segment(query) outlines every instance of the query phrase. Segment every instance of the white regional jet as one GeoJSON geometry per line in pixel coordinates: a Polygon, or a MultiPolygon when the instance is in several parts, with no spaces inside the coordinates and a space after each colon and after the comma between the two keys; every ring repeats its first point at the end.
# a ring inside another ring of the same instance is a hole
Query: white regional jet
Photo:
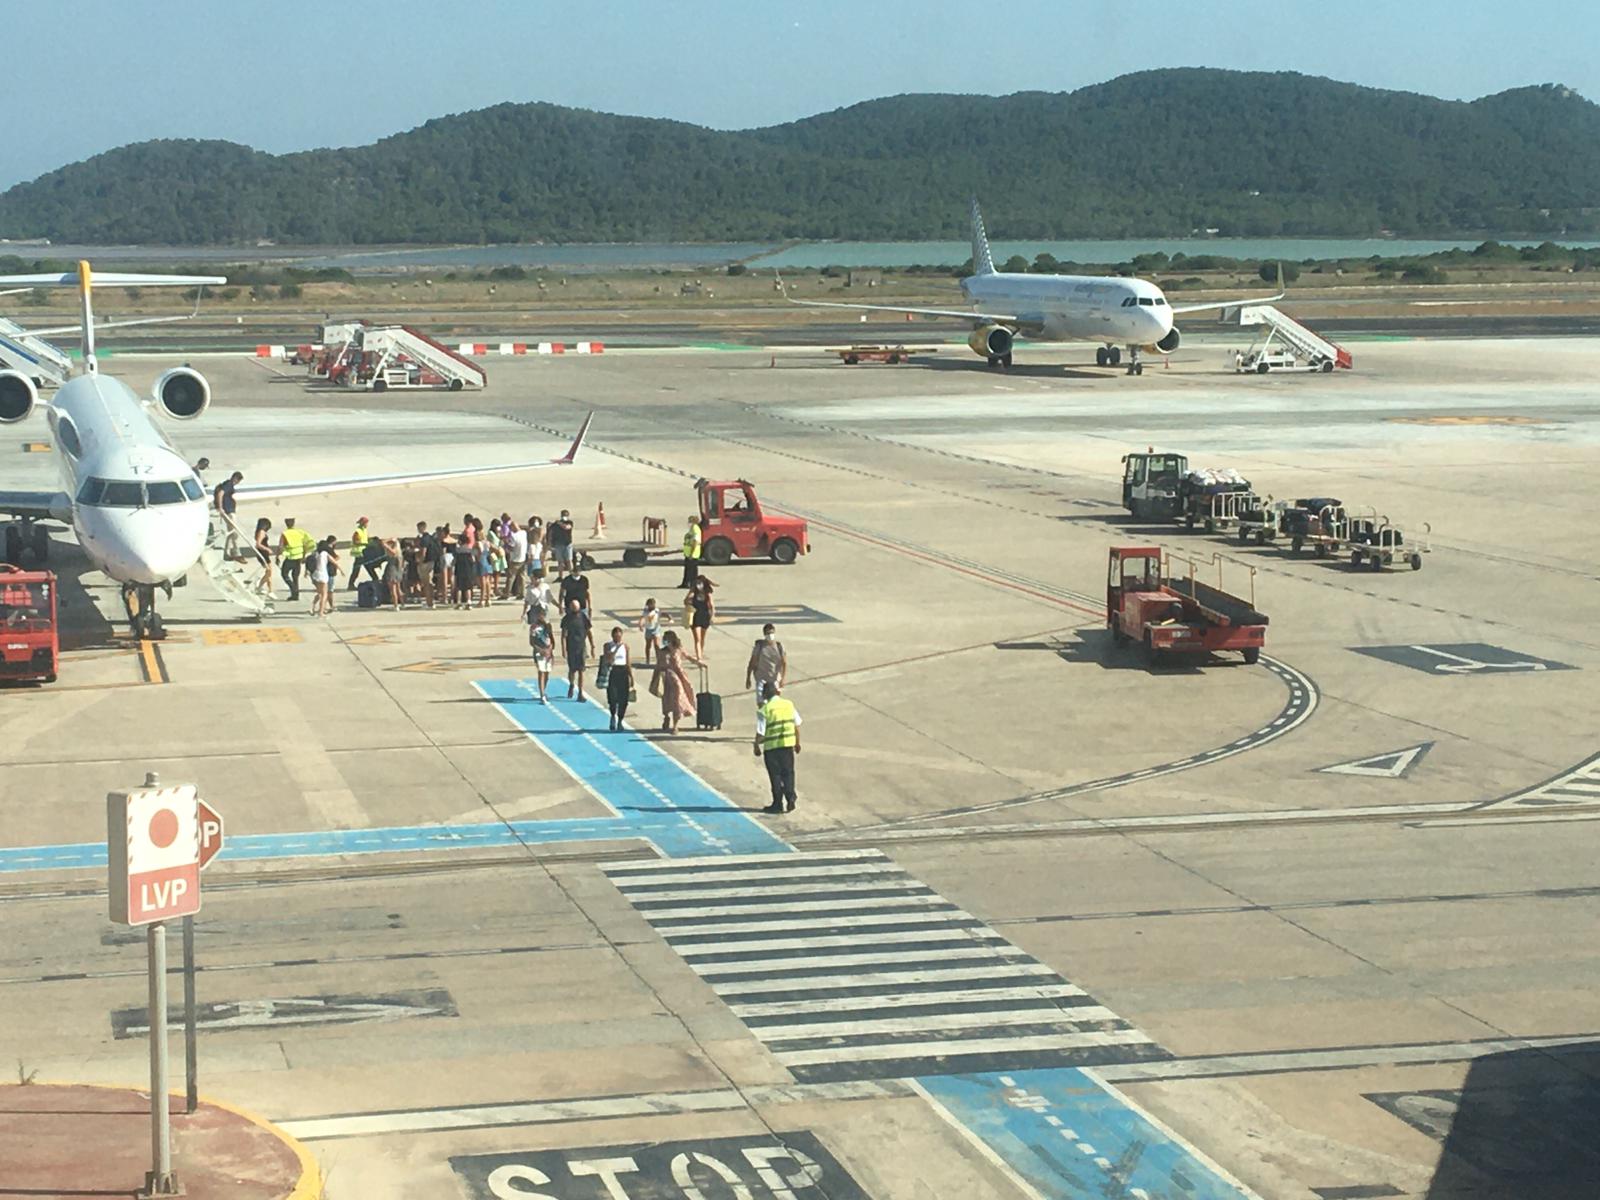
{"type": "Polygon", "coordinates": [[[959,281],[962,294],[976,308],[964,310],[792,300],[806,306],[895,312],[970,320],[976,324],[967,344],[993,366],[1011,366],[1014,340],[1019,336],[1040,340],[1097,342],[1096,363],[1102,366],[1120,365],[1123,345],[1129,350],[1128,375],[1142,374],[1141,349],[1148,347],[1167,355],[1177,349],[1181,340],[1173,315],[1234,306],[1271,303],[1284,295],[1280,266],[1276,295],[1187,305],[1170,305],[1159,286],[1138,278],[999,272],[995,268],[976,197],[970,202],[974,274],[959,281]]]}
{"type": "MultiPolygon", "coordinates": [[[[214,515],[204,484],[152,418],[153,412],[178,421],[199,418],[210,405],[211,389],[202,375],[186,365],[168,370],[156,380],[149,399],[142,399],[120,380],[99,374],[94,351],[93,281],[109,286],[201,286],[227,282],[221,277],[107,274],[92,277],[88,262],[80,262],[76,273],[0,277],[0,283],[29,287],[78,286],[82,305],[83,373],[66,381],[49,401],[42,401],[32,379],[16,371],[0,371],[0,424],[16,424],[42,406],[54,439],[61,491],[0,490],[0,511],[19,519],[5,528],[5,560],[17,562],[26,543],[41,562],[48,552],[48,531],[36,522],[48,519],[70,524],[92,565],[119,583],[135,637],[161,637],[164,630],[154,605],[157,587],[169,593],[200,562],[214,515]]],[[[239,486],[238,498],[272,499],[572,464],[589,428],[591,413],[564,456],[557,459],[402,474],[239,486]]],[[[101,322],[100,328],[145,322],[101,322]]]]}

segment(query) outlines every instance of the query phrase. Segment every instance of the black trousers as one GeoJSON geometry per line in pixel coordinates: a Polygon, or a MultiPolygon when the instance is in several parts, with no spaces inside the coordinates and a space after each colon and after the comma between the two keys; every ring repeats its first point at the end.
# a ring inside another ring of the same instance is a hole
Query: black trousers
{"type": "Polygon", "coordinates": [[[775,806],[785,803],[792,807],[796,803],[795,752],[793,747],[765,749],[762,757],[768,774],[772,795],[772,802],[775,806]]]}
{"type": "Polygon", "coordinates": [[[613,667],[610,672],[607,684],[607,698],[611,717],[619,722],[625,719],[630,701],[629,697],[633,686],[631,671],[628,667],[621,668],[613,667]]]}
{"type": "Polygon", "coordinates": [[[699,559],[690,558],[686,556],[684,560],[682,579],[679,586],[684,589],[692,587],[699,574],[698,567],[699,559]]]}
{"type": "Polygon", "coordinates": [[[282,563],[280,573],[289,589],[289,600],[295,600],[299,598],[299,586],[301,573],[305,563],[305,559],[291,559],[285,558],[282,563]]]}
{"type": "Polygon", "coordinates": [[[373,583],[382,586],[382,580],[379,574],[379,568],[383,566],[384,560],[380,559],[375,561],[363,560],[358,559],[352,567],[347,586],[347,591],[357,590],[361,570],[365,569],[373,583]]]}

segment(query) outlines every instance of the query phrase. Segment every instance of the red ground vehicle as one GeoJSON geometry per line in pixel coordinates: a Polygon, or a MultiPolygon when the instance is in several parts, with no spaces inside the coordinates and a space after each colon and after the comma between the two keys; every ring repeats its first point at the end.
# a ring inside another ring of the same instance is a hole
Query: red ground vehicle
{"type": "Polygon", "coordinates": [[[699,500],[699,513],[703,520],[703,561],[710,565],[724,565],[734,558],[768,557],[780,564],[793,563],[798,556],[809,552],[808,524],[801,518],[775,516],[764,512],[752,484],[747,481],[717,482],[700,479],[695,484],[699,500]]]}
{"type": "Polygon", "coordinates": [[[1212,587],[1196,580],[1192,561],[1187,577],[1173,578],[1160,547],[1113,547],[1110,551],[1107,593],[1106,621],[1118,646],[1139,641],[1152,661],[1161,654],[1240,651],[1248,664],[1259,660],[1268,618],[1254,608],[1253,585],[1254,568],[1250,568],[1252,593],[1249,601],[1221,590],[1221,555],[1213,556],[1218,568],[1218,587],[1212,587]]]}
{"type": "Polygon", "coordinates": [[[57,678],[59,651],[56,576],[48,571],[24,571],[12,565],[0,563],[0,680],[40,681],[52,684],[57,678]]]}

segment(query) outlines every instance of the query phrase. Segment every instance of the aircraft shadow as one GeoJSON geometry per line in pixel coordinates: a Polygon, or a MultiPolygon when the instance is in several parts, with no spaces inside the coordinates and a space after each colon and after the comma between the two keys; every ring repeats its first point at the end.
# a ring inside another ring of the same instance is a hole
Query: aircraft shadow
{"type": "Polygon", "coordinates": [[[1104,380],[1122,374],[1119,368],[1094,368],[1072,364],[1038,364],[1030,363],[1016,364],[1009,368],[991,368],[975,357],[970,361],[960,359],[914,358],[909,365],[936,372],[969,372],[980,373],[998,381],[1009,377],[1051,379],[1068,378],[1090,380],[1104,380]]]}
{"type": "Polygon", "coordinates": [[[1596,1195],[1600,1173],[1600,1141],[1595,1134],[1600,1115],[1600,1040],[1560,1047],[1530,1048],[1490,1055],[1473,1061],[1461,1088],[1366,1094],[1366,1098],[1442,1145],[1441,1154],[1425,1200],[1477,1200],[1499,1196],[1546,1200],[1589,1200],[1596,1195]]]}
{"type": "MultiPolygon", "coordinates": [[[[118,647],[127,645],[115,637],[121,623],[106,618],[84,578],[97,573],[96,569],[75,543],[52,537],[48,567],[56,574],[60,647],[62,651],[118,647]]],[[[120,602],[113,589],[107,592],[115,611],[120,615],[120,602]]]]}

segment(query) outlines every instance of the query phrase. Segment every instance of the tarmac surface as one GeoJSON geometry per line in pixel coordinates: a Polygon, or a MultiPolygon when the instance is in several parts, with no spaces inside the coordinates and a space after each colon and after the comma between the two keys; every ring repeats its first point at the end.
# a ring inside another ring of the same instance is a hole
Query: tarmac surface
{"type": "MultiPolygon", "coordinates": [[[[1029,347],[1004,374],[950,348],[911,365],[847,367],[815,351],[640,352],[489,361],[482,394],[308,391],[292,368],[231,356],[193,358],[214,385],[212,411],[173,432],[183,452],[263,482],[522,459],[556,453],[591,409],[591,441],[573,468],[270,504],[247,512],[346,536],[360,514],[381,534],[477,513],[608,515],[608,540],[594,544],[597,626],[629,625],[648,595],[676,613],[678,560],[624,570],[619,547],[649,514],[680,534],[696,477],[753,479],[764,504],[809,520],[812,552],[796,564],[711,567],[722,615],[706,646],[725,727],[662,735],[644,687],[628,733],[608,734],[597,705],[536,704],[518,610],[341,610],[312,620],[305,598],[254,624],[195,577],[162,605],[172,635],[141,649],[120,634],[117,593],[58,538],[68,649],[58,686],[0,691],[1,1057],[52,1081],[127,1084],[145,1072],[143,938],[106,920],[102,794],[143,777],[193,781],[228,824],[197,921],[201,1091],[267,1115],[318,1158],[330,1197],[1018,1198],[1591,1196],[1600,1168],[1591,1122],[1600,1093],[1599,654],[1596,543],[1599,348],[1582,340],[1356,341],[1354,372],[1257,378],[1226,369],[1235,342],[1195,340],[1138,379],[1094,366],[1085,347],[1029,347]],[[1238,470],[1273,496],[1331,495],[1389,516],[1428,551],[1422,570],[1380,571],[1130,520],[1120,505],[1121,454],[1151,445],[1238,470]],[[1107,547],[1159,543],[1245,590],[1271,618],[1265,656],[1155,667],[1111,644],[1103,619],[1107,547]],[[742,666],[764,620],[777,622],[805,732],[797,812],[770,818],[742,666]]],[[[45,484],[50,455],[16,452],[44,426],[12,426],[0,467],[14,487],[45,484]]],[[[107,366],[143,387],[168,362],[121,356],[107,366]]]]}

